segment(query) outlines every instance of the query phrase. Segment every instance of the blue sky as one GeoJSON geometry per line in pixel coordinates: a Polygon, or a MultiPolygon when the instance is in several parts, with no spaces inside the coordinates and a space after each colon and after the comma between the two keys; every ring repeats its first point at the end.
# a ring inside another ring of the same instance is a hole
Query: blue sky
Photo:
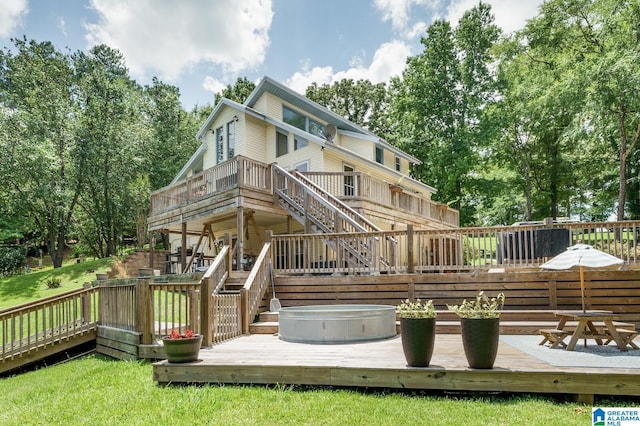
{"type": "MultiPolygon", "coordinates": [[[[59,50],[86,51],[95,44],[104,43],[122,52],[132,77],[141,84],[149,84],[153,76],[180,88],[183,105],[188,108],[213,102],[214,94],[241,76],[257,82],[265,74],[302,93],[311,82],[330,83],[345,78],[368,79],[374,82],[385,82],[402,72],[407,57],[421,52],[420,38],[434,19],[448,19],[455,25],[465,11],[477,4],[477,0],[92,0],[0,0],[0,47],[11,48],[11,38],[24,36],[39,41],[52,41],[59,50]]],[[[541,0],[489,0],[498,25],[507,33],[523,27],[527,19],[535,16],[541,0]]]]}

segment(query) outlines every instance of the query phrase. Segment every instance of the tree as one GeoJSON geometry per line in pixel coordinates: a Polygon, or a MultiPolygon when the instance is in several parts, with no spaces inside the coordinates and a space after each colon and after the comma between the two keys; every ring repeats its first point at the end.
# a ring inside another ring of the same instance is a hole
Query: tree
{"type": "Polygon", "coordinates": [[[72,65],[69,56],[59,52],[48,42],[28,41],[24,38],[12,40],[17,51],[13,55],[7,48],[2,55],[0,69],[0,107],[3,117],[0,153],[0,171],[3,177],[3,184],[16,209],[24,217],[29,217],[44,239],[55,268],[62,265],[66,234],[81,192],[82,177],[74,166],[77,143],[77,130],[74,119],[77,114],[74,102],[72,65]]]}
{"type": "Polygon", "coordinates": [[[461,211],[461,224],[473,223],[475,214],[474,194],[477,190],[476,170],[482,146],[480,142],[485,131],[484,108],[495,98],[494,80],[489,67],[492,60],[489,50],[499,37],[499,29],[495,26],[489,5],[482,3],[464,14],[455,30],[444,20],[435,21],[427,30],[427,34],[421,41],[424,47],[423,52],[409,59],[401,80],[395,80],[392,84],[393,97],[392,106],[394,119],[397,124],[395,138],[396,142],[423,162],[414,171],[414,176],[439,189],[434,199],[452,205],[461,211]]]}
{"type": "Polygon", "coordinates": [[[135,179],[136,173],[143,165],[140,148],[142,136],[146,134],[145,123],[140,113],[142,109],[142,89],[130,79],[121,53],[104,45],[93,47],[88,54],[79,51],[74,57],[78,80],[78,98],[81,105],[79,116],[80,134],[80,149],[78,155],[84,175],[82,196],[79,201],[80,211],[76,217],[77,228],[85,244],[90,247],[96,256],[103,257],[116,254],[123,234],[135,234],[135,221],[132,214],[132,206],[127,204],[129,182],[135,179]]]}
{"type": "Polygon", "coordinates": [[[390,131],[387,114],[389,102],[389,96],[385,83],[374,84],[367,80],[359,80],[355,83],[353,79],[344,79],[331,84],[318,85],[313,82],[306,90],[305,96],[352,122],[357,124],[382,137],[388,135],[390,131]]]}
{"type": "Polygon", "coordinates": [[[245,101],[255,88],[255,84],[247,79],[246,77],[239,77],[234,85],[229,84],[220,92],[215,94],[215,104],[217,104],[223,97],[234,101],[242,104],[245,101]]]}

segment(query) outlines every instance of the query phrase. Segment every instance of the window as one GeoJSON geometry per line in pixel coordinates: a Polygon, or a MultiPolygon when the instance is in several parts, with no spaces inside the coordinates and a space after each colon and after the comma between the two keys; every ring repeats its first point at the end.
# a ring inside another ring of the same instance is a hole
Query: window
{"type": "Polygon", "coordinates": [[[284,106],[283,107],[283,121],[288,124],[310,133],[316,136],[324,138],[324,125],[319,122],[312,119],[298,112],[284,106]]]}
{"type": "Polygon", "coordinates": [[[309,171],[309,161],[305,161],[301,163],[299,163],[294,166],[297,171],[301,172],[305,172],[309,171]]]}
{"type": "Polygon", "coordinates": [[[401,162],[400,157],[396,156],[395,159],[395,170],[397,171],[401,171],[401,162]]]}
{"type": "Polygon", "coordinates": [[[277,130],[276,135],[276,157],[278,157],[284,155],[288,153],[288,136],[285,134],[277,130]]]}
{"type": "Polygon", "coordinates": [[[286,107],[283,107],[283,120],[284,122],[300,129],[306,131],[306,122],[307,118],[303,115],[297,112],[286,107]]]}
{"type": "Polygon", "coordinates": [[[318,122],[311,119],[308,119],[308,132],[316,136],[320,137],[324,139],[324,125],[318,122]]]}
{"type": "Polygon", "coordinates": [[[224,137],[223,132],[223,127],[216,128],[216,163],[219,164],[223,162],[224,160],[224,145],[223,141],[224,137]]]}
{"type": "Polygon", "coordinates": [[[235,151],[235,121],[234,121],[227,123],[227,159],[231,159],[234,155],[235,151]]]}
{"type": "Polygon", "coordinates": [[[375,151],[375,160],[377,163],[384,164],[384,151],[382,147],[376,146],[375,151]]]}
{"type": "Polygon", "coordinates": [[[294,150],[297,150],[305,147],[308,145],[308,141],[307,140],[296,135],[294,135],[294,150]]]}

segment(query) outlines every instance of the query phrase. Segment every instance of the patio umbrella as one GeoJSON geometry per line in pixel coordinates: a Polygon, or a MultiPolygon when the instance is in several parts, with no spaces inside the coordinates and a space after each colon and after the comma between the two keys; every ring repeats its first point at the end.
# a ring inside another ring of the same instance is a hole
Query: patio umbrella
{"type": "Polygon", "coordinates": [[[599,268],[623,263],[623,260],[596,249],[589,245],[583,244],[578,244],[569,247],[563,252],[540,266],[544,269],[561,270],[569,269],[576,266],[579,266],[582,303],[583,312],[585,312],[584,279],[584,267],[595,268],[599,268]]]}

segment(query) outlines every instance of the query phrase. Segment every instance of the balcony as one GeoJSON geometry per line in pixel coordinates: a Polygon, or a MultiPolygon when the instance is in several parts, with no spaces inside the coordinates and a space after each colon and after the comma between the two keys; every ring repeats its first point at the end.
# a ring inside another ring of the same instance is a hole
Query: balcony
{"type": "MultiPolygon", "coordinates": [[[[229,199],[241,194],[273,195],[272,183],[273,173],[271,166],[242,156],[238,156],[228,161],[203,171],[173,185],[168,186],[151,194],[151,208],[149,220],[151,229],[161,228],[159,218],[164,217],[164,222],[175,220],[180,215],[187,219],[190,214],[203,216],[209,208],[211,212],[229,205],[229,199]]],[[[383,213],[402,224],[404,218],[408,221],[417,219],[425,224],[425,228],[437,229],[459,227],[459,213],[445,205],[433,201],[414,190],[393,185],[359,172],[330,173],[316,172],[303,173],[316,184],[351,206],[364,212],[365,216],[371,212],[383,213]]],[[[413,182],[410,178],[406,182],[413,182]]],[[[416,186],[422,184],[414,182],[416,186]]]]}

